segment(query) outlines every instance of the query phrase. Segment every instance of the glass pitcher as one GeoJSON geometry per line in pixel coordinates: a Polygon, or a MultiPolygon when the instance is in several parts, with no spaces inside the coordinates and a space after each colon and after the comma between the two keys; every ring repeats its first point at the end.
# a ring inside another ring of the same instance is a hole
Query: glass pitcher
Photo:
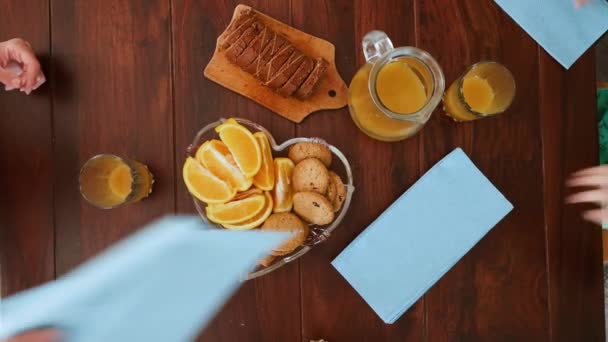
{"type": "Polygon", "coordinates": [[[349,88],[349,108],[352,119],[363,132],[372,138],[384,141],[397,141],[405,139],[415,134],[423,127],[441,100],[445,85],[445,80],[441,69],[433,57],[425,51],[412,47],[401,47],[395,48],[387,35],[381,31],[371,31],[364,36],[362,43],[366,64],[359,69],[351,81],[349,88]]]}

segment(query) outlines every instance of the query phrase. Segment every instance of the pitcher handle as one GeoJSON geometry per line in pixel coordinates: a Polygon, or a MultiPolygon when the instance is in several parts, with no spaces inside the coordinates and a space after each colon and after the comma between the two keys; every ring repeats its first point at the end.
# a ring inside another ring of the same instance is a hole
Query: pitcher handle
{"type": "Polygon", "coordinates": [[[364,37],[362,41],[362,46],[366,62],[370,62],[380,57],[389,51],[394,49],[392,42],[385,32],[381,31],[374,30],[367,33],[364,37]]]}

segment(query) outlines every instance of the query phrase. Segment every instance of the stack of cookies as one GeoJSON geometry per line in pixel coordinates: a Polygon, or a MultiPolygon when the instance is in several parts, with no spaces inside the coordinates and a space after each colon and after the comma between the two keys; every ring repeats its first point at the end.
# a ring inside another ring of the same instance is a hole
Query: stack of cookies
{"type": "Polygon", "coordinates": [[[264,259],[259,263],[267,267],[272,261],[274,256],[280,256],[290,254],[298,247],[304,243],[309,234],[310,229],[308,224],[321,226],[329,224],[334,221],[337,212],[341,209],[346,197],[346,187],[339,175],[331,171],[332,157],[331,151],[323,144],[311,142],[302,142],[294,145],[289,149],[288,158],[282,161],[295,165],[291,171],[290,184],[281,191],[278,186],[274,191],[275,204],[280,198],[285,204],[275,208],[274,213],[268,217],[261,227],[262,230],[279,231],[288,231],[297,232],[291,239],[278,248],[272,251],[271,256],[264,259]]]}
{"type": "Polygon", "coordinates": [[[289,158],[296,164],[292,176],[294,211],[307,222],[317,225],[325,225],[331,223],[335,217],[335,213],[341,209],[346,196],[346,189],[340,177],[330,169],[332,160],[332,154],[326,146],[316,143],[300,143],[291,147],[289,151],[289,158]]]}

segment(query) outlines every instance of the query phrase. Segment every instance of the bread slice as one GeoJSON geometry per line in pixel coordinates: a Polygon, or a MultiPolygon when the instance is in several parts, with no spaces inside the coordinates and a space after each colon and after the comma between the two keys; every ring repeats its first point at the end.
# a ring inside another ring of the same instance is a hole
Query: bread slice
{"type": "Polygon", "coordinates": [[[264,56],[269,53],[276,42],[276,33],[273,31],[267,28],[266,36],[263,42],[261,42],[260,48],[256,56],[252,62],[251,62],[245,67],[243,69],[250,74],[255,75],[260,67],[258,64],[260,64],[264,56]]]}
{"type": "Polygon", "coordinates": [[[262,67],[259,72],[259,79],[263,82],[265,82],[271,78],[285,63],[294,50],[294,48],[288,41],[277,53],[273,55],[271,59],[265,64],[262,67]]]}
{"type": "MultiPolygon", "coordinates": [[[[267,69],[264,68],[267,63],[274,57],[287,42],[286,40],[279,35],[275,33],[272,41],[263,52],[258,59],[256,63],[256,67],[255,69],[254,76],[258,78],[258,79],[262,79],[262,71],[267,73],[267,69]]],[[[266,76],[266,74],[263,75],[266,76]]]]}
{"type": "Polygon", "coordinates": [[[277,91],[281,96],[288,97],[292,95],[302,84],[307,78],[312,71],[314,67],[315,63],[310,57],[304,56],[302,62],[298,68],[295,72],[277,91]]]}
{"type": "Polygon", "coordinates": [[[237,57],[236,64],[242,68],[246,68],[250,64],[257,58],[262,50],[268,43],[271,37],[270,33],[271,31],[266,27],[262,27],[257,36],[252,40],[248,46],[238,58],[237,57]]]}
{"type": "Polygon", "coordinates": [[[255,13],[249,10],[242,13],[229,27],[227,31],[228,33],[222,40],[219,44],[220,49],[226,49],[239,39],[242,34],[246,29],[252,25],[255,19],[255,13]]]}
{"type": "Polygon", "coordinates": [[[303,55],[299,50],[294,50],[292,54],[285,63],[282,68],[271,77],[265,84],[275,90],[281,87],[295,72],[299,66],[302,62],[303,55]]]}
{"type": "Polygon", "coordinates": [[[295,96],[300,99],[305,99],[311,96],[313,92],[315,86],[323,75],[329,63],[322,58],[317,58],[315,66],[313,70],[302,84],[295,93],[295,96]]]}
{"type": "Polygon", "coordinates": [[[255,16],[256,14],[254,10],[250,8],[241,12],[239,16],[235,20],[230,23],[226,30],[226,32],[232,32],[243,24],[243,22],[255,16]]]}
{"type": "Polygon", "coordinates": [[[226,51],[226,56],[231,62],[236,63],[237,59],[243,52],[255,37],[258,35],[260,26],[256,21],[251,26],[244,31],[240,38],[229,47],[226,51]]]}

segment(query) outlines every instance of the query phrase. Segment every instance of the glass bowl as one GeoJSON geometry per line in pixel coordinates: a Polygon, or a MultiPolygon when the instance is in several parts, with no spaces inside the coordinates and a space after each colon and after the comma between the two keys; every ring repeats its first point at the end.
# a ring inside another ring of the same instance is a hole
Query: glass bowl
{"type": "MultiPolygon", "coordinates": [[[[287,156],[288,147],[294,144],[302,142],[311,142],[320,143],[328,147],[333,155],[331,170],[339,175],[345,183],[346,189],[346,198],[340,211],[336,213],[336,218],[331,224],[323,226],[310,225],[310,234],[305,243],[288,255],[276,257],[271,265],[264,267],[259,265],[251,272],[244,277],[244,280],[253,279],[269,273],[288,263],[293,261],[305,254],[314,246],[327,240],[331,234],[341,223],[349,208],[354,190],[352,173],[350,165],[344,154],[336,147],[319,138],[295,138],[287,140],[281,144],[277,144],[270,132],[260,125],[248,120],[240,118],[233,118],[238,122],[249,129],[253,133],[257,131],[263,132],[268,138],[273,154],[273,158],[287,156]]],[[[220,139],[214,128],[228,120],[221,117],[221,119],[209,124],[200,130],[187,150],[188,155],[193,156],[198,148],[206,141],[212,139],[220,139]]],[[[226,229],[214,223],[207,219],[205,210],[206,204],[192,196],[195,207],[202,219],[210,226],[219,229],[226,229]]]]}

